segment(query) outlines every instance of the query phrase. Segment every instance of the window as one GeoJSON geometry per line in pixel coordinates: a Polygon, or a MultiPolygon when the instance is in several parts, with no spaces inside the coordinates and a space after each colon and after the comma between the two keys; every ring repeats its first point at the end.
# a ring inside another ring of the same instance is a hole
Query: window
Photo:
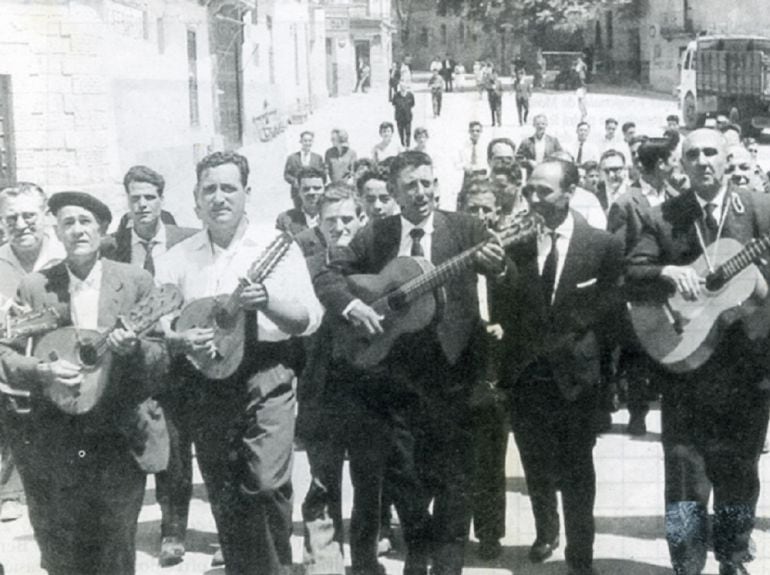
{"type": "Polygon", "coordinates": [[[190,122],[191,126],[198,126],[200,121],[199,112],[198,78],[197,63],[197,35],[195,31],[187,29],[188,75],[189,106],[190,122]]]}
{"type": "Polygon", "coordinates": [[[423,46],[428,46],[429,42],[429,33],[427,27],[423,27],[421,28],[420,37],[420,44],[423,46]]]}
{"type": "Polygon", "coordinates": [[[605,27],[606,31],[606,45],[607,49],[613,49],[613,21],[612,12],[608,11],[606,14],[606,23],[605,27]]]}
{"type": "Polygon", "coordinates": [[[447,27],[445,23],[442,23],[440,27],[441,40],[442,44],[446,44],[447,42],[447,27]]]}
{"type": "Polygon", "coordinates": [[[162,17],[158,17],[156,22],[157,32],[157,36],[158,54],[165,54],[165,31],[164,20],[162,17]]]}

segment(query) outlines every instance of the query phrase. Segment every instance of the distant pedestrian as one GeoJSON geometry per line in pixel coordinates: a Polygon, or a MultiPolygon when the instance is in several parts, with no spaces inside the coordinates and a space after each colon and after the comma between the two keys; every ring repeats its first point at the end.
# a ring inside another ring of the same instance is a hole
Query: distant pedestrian
{"type": "Polygon", "coordinates": [[[576,91],[578,107],[581,115],[580,121],[585,122],[588,116],[586,101],[587,88],[586,87],[586,74],[587,66],[582,56],[579,56],[575,64],[575,70],[578,82],[578,86],[576,91]]]}
{"type": "Polygon", "coordinates": [[[362,58],[359,60],[358,73],[358,80],[354,90],[354,92],[358,92],[360,90],[363,94],[367,91],[370,84],[370,74],[371,70],[369,65],[366,59],[362,58]]]}
{"type": "Polygon", "coordinates": [[[429,69],[431,73],[436,72],[440,74],[442,67],[441,58],[437,55],[431,63],[429,69]]]}
{"type": "Polygon", "coordinates": [[[395,118],[401,144],[405,148],[409,147],[411,139],[412,110],[415,104],[414,96],[410,90],[408,85],[402,81],[399,87],[399,90],[393,98],[392,103],[394,108],[395,118]]]}
{"type": "Polygon", "coordinates": [[[445,82],[445,89],[448,93],[453,91],[453,75],[455,66],[455,62],[448,53],[445,58],[442,62],[441,75],[445,82]]]}
{"type": "Polygon", "coordinates": [[[402,148],[398,141],[393,139],[394,129],[393,123],[389,122],[382,122],[379,127],[379,132],[381,139],[379,143],[375,145],[372,151],[372,158],[376,164],[380,164],[388,158],[396,156],[402,152],[402,148]]]}
{"type": "Polygon", "coordinates": [[[407,85],[411,84],[411,73],[412,73],[410,64],[406,60],[401,63],[400,72],[400,83],[407,84],[407,85]]]}
{"type": "Polygon", "coordinates": [[[532,84],[526,77],[526,71],[522,68],[518,68],[515,73],[514,87],[516,94],[516,103],[519,123],[520,127],[524,125],[528,122],[529,105],[532,89],[532,84]]]}
{"type": "Polygon", "coordinates": [[[415,144],[412,149],[415,151],[419,151],[430,155],[427,149],[427,143],[429,138],[429,134],[427,129],[423,127],[419,127],[414,130],[414,140],[415,144]]]}
{"type": "Polygon", "coordinates": [[[444,87],[444,83],[442,79],[439,75],[439,72],[434,70],[428,84],[431,94],[433,113],[433,117],[436,118],[440,117],[442,105],[444,87]]]}
{"type": "Polygon", "coordinates": [[[483,100],[484,93],[485,89],[485,85],[484,81],[486,72],[486,66],[484,62],[476,61],[474,64],[473,71],[477,89],[479,93],[479,100],[483,100]]]}
{"type": "Polygon", "coordinates": [[[331,140],[332,146],[325,153],[324,161],[329,179],[330,183],[344,182],[352,185],[353,167],[357,157],[356,152],[349,147],[348,140],[348,135],[346,131],[342,129],[334,129],[331,133],[331,140]]]}
{"type": "Polygon", "coordinates": [[[502,83],[493,67],[491,67],[487,80],[486,87],[491,115],[491,126],[501,126],[502,98],[502,94],[503,88],[502,83]]]}
{"type": "Polygon", "coordinates": [[[389,74],[389,84],[388,101],[391,102],[393,97],[397,91],[401,76],[400,71],[400,65],[395,61],[391,66],[389,74]]]}

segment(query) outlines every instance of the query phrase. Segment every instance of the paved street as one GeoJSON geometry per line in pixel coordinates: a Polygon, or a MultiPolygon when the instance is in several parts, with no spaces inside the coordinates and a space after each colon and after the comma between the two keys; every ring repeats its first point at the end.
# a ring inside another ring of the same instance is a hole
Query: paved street
{"type": "MultiPolygon", "coordinates": [[[[663,473],[659,411],[655,408],[648,418],[649,435],[635,440],[622,433],[628,415],[624,412],[615,413],[613,431],[599,438],[595,453],[598,483],[596,507],[596,564],[603,575],[653,575],[670,573],[663,527],[663,473]]],[[[292,126],[274,142],[245,150],[253,166],[253,194],[249,208],[253,220],[272,221],[279,210],[288,208],[288,190],[282,178],[283,161],[287,152],[297,149],[299,132],[307,128],[316,131],[316,151],[322,153],[328,146],[328,133],[334,126],[348,129],[351,145],[364,157],[377,141],[377,125],[394,116],[383,92],[332,100],[301,125],[292,126]]],[[[452,167],[454,156],[466,136],[468,120],[480,119],[485,127],[485,136],[497,135],[511,137],[516,143],[531,132],[531,127],[520,128],[515,120],[515,107],[511,93],[506,94],[503,105],[503,127],[490,129],[488,105],[475,92],[446,94],[442,119],[433,120],[428,93],[418,92],[414,127],[425,126],[430,132],[430,149],[437,162],[442,192],[442,205],[453,205],[460,173],[452,167]]],[[[563,545],[545,565],[531,566],[525,557],[535,534],[532,515],[517,451],[511,440],[508,453],[507,531],[502,559],[493,563],[483,563],[475,557],[475,541],[468,548],[465,573],[469,575],[491,574],[550,575],[565,573],[563,545]]],[[[200,476],[196,472],[196,490],[192,504],[187,556],[181,565],[161,570],[157,565],[160,513],[150,477],[138,535],[138,574],[144,574],[224,573],[223,569],[210,569],[210,561],[218,540],[200,476]]],[[[588,103],[594,136],[601,137],[605,117],[612,115],[622,122],[630,120],[637,122],[639,134],[662,135],[666,114],[678,112],[672,98],[639,95],[604,95],[590,92],[588,103]]],[[[27,517],[14,522],[0,525],[0,557],[9,575],[40,574],[38,552],[27,517]]],[[[573,92],[534,94],[531,113],[546,112],[550,119],[550,132],[564,141],[571,141],[579,115],[573,92]]],[[[758,528],[754,534],[760,559],[751,566],[752,575],[770,572],[770,457],[762,460],[763,493],[760,498],[758,528]]],[[[295,527],[292,541],[297,565],[302,563],[302,530],[300,506],[310,480],[305,452],[297,452],[295,463],[295,527]]],[[[391,574],[400,573],[404,555],[397,553],[382,560],[391,574]]],[[[170,209],[192,217],[188,197],[170,199],[170,209]]],[[[345,517],[350,518],[351,490],[348,482],[344,485],[345,517]]],[[[765,167],[770,166],[770,151],[764,146],[759,155],[765,167]]],[[[719,572],[716,563],[710,559],[705,573],[711,575],[719,572]]]]}

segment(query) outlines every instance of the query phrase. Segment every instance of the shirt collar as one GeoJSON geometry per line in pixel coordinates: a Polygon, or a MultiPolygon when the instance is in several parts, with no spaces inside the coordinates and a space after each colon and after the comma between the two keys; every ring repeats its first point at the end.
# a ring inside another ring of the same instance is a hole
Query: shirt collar
{"type": "Polygon", "coordinates": [[[148,242],[148,241],[154,244],[166,245],[166,226],[159,220],[157,230],[155,236],[149,240],[145,240],[138,235],[133,227],[131,229],[131,245],[143,244],[148,242]]]}
{"type": "MultiPolygon", "coordinates": [[[[212,254],[215,250],[215,244],[211,241],[208,229],[205,226],[202,230],[192,237],[191,242],[194,249],[198,250],[205,249],[209,249],[212,254]]],[[[243,215],[232,241],[229,246],[224,249],[229,249],[235,245],[245,234],[249,226],[249,222],[247,216],[243,215]]],[[[217,249],[222,249],[217,246],[217,249]]]]}
{"type": "Polygon", "coordinates": [[[412,229],[419,228],[423,229],[426,235],[431,235],[434,230],[434,217],[435,213],[433,211],[428,217],[418,224],[414,224],[403,217],[403,215],[400,216],[402,228],[402,235],[409,235],[412,229]]]}
{"type": "Polygon", "coordinates": [[[727,188],[726,186],[722,186],[716,196],[712,199],[708,201],[703,199],[694,190],[695,197],[704,213],[706,213],[706,206],[709,204],[715,204],[720,211],[724,203],[727,188]]]}
{"type": "Polygon", "coordinates": [[[570,239],[574,229],[574,218],[570,210],[567,215],[565,219],[554,231],[549,228],[544,228],[544,229],[548,235],[553,231],[556,232],[557,236],[565,238],[569,240],[570,239]]]}
{"type": "Polygon", "coordinates": [[[102,276],[102,264],[101,259],[98,258],[92,269],[86,278],[82,280],[73,274],[68,265],[66,267],[69,277],[69,287],[70,291],[89,289],[97,290],[100,288],[102,276]]]}

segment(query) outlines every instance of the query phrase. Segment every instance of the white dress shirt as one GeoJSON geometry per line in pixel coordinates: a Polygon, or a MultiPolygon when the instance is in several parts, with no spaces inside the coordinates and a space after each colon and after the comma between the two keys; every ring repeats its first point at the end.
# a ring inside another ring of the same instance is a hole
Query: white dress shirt
{"type": "Polygon", "coordinates": [[[535,138],[534,141],[535,159],[536,163],[541,163],[544,161],[545,157],[546,140],[545,135],[541,139],[535,138]]]}
{"type": "Polygon", "coordinates": [[[422,228],[425,232],[420,240],[420,244],[423,250],[424,258],[431,261],[432,240],[432,236],[434,229],[434,213],[431,213],[428,217],[417,225],[411,223],[402,216],[401,218],[401,235],[398,256],[411,256],[412,248],[414,241],[411,235],[411,231],[416,228],[422,228]]]}
{"type": "MultiPolygon", "coordinates": [[[[131,236],[131,263],[140,267],[143,267],[147,252],[145,246],[146,240],[142,239],[132,227],[131,236]]],[[[150,241],[152,244],[151,251],[154,262],[167,251],[167,245],[166,226],[159,222],[157,231],[154,237],[150,241]]]]}
{"type": "MultiPolygon", "coordinates": [[[[94,265],[88,276],[82,280],[75,276],[68,267],[70,303],[70,312],[73,325],[78,328],[95,330],[99,327],[98,322],[99,301],[102,278],[102,263],[99,258],[94,265]]],[[[111,326],[101,326],[106,328],[111,326]]]]}
{"type": "Polygon", "coordinates": [[[570,202],[570,207],[584,217],[590,226],[597,229],[606,230],[607,226],[607,218],[599,200],[593,193],[580,187],[576,187],[570,202]]]}
{"type": "Polygon", "coordinates": [[[301,162],[302,166],[306,167],[310,166],[311,156],[311,152],[308,152],[300,151],[301,162]]]}
{"type": "Polygon", "coordinates": [[[398,138],[393,137],[387,146],[384,146],[382,142],[380,142],[373,147],[372,152],[372,157],[378,164],[389,157],[395,157],[403,151],[398,138]]]}
{"type": "Polygon", "coordinates": [[[704,217],[707,213],[707,204],[714,204],[713,216],[717,223],[721,223],[725,197],[727,190],[726,186],[723,186],[714,198],[709,201],[703,200],[697,193],[695,196],[702,210],[704,217]]]}
{"type": "Polygon", "coordinates": [[[651,207],[655,207],[662,204],[667,198],[667,194],[665,189],[660,192],[642,178],[639,180],[642,195],[646,198],[651,207]]]}
{"type": "Polygon", "coordinates": [[[469,140],[465,143],[458,153],[457,162],[458,167],[465,171],[486,171],[487,167],[486,151],[487,147],[480,139],[475,144],[469,140]],[[475,156],[474,153],[474,145],[475,147],[475,156]]]}
{"type": "MultiPolygon", "coordinates": [[[[557,291],[574,228],[574,218],[570,212],[562,223],[557,227],[555,231],[557,235],[556,244],[558,255],[553,292],[551,302],[552,303],[557,291]]],[[[545,228],[544,232],[538,235],[538,271],[542,275],[547,257],[551,249],[551,238],[550,234],[551,230],[545,228]]]]}
{"type": "MultiPolygon", "coordinates": [[[[204,229],[172,247],[156,263],[156,280],[158,284],[171,283],[180,289],[186,302],[216,295],[234,293],[240,278],[245,277],[259,255],[278,235],[272,226],[252,225],[244,218],[230,245],[224,249],[217,246],[210,240],[209,232],[204,229]]],[[[319,326],[323,315],[323,309],[315,294],[306,263],[300,249],[296,243],[292,243],[286,255],[263,283],[271,300],[296,300],[304,306],[309,316],[309,323],[303,335],[313,334],[319,326]]],[[[283,332],[263,313],[257,313],[258,337],[259,341],[283,341],[292,336],[283,332]]]]}

